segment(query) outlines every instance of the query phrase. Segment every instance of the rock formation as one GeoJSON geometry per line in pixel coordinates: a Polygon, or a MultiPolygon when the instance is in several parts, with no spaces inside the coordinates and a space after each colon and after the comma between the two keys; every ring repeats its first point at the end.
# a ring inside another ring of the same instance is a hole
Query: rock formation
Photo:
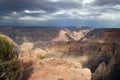
{"type": "Polygon", "coordinates": [[[23,60],[23,64],[25,68],[25,78],[26,76],[31,80],[35,79],[52,80],[79,80],[90,80],[90,78],[93,80],[118,80],[120,79],[119,75],[120,75],[120,48],[120,29],[103,29],[105,28],[99,29],[81,29],[81,30],[77,28],[65,28],[67,29],[61,28],[57,28],[48,30],[48,28],[44,28],[46,29],[35,30],[37,29],[22,29],[18,30],[18,29],[13,30],[13,33],[15,30],[15,36],[14,40],[19,42],[20,38],[21,53],[19,55],[20,59],[23,60]],[[22,31],[24,33],[18,33],[22,31]],[[19,38],[17,40],[16,36],[19,38]],[[79,65],[79,68],[78,66],[74,65],[79,65]],[[83,68],[81,66],[82,64],[83,68]],[[33,32],[36,31],[35,33],[33,32]],[[75,61],[77,62],[72,62],[75,61]],[[31,74],[26,74],[29,73],[31,74]]]}
{"type": "Polygon", "coordinates": [[[55,58],[44,58],[46,59],[38,60],[35,62],[33,62],[33,65],[29,65],[25,70],[27,70],[24,72],[28,72],[24,75],[25,79],[24,77],[25,80],[27,76],[29,76],[28,80],[43,80],[41,79],[46,80],[91,80],[91,71],[87,68],[82,68],[82,65],[78,62],[74,62],[70,60],[61,59],[55,58]],[[31,71],[32,68],[32,73],[31,75],[27,74],[31,72],[31,71]]]}

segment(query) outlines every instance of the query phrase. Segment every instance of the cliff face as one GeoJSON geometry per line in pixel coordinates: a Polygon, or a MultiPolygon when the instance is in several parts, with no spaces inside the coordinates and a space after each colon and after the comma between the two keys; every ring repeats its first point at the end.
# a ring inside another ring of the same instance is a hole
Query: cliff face
{"type": "MultiPolygon", "coordinates": [[[[26,62],[28,59],[34,61],[33,58],[34,56],[34,59],[38,58],[38,55],[42,55],[45,59],[46,60],[46,58],[52,60],[49,58],[61,58],[60,62],[59,63],[58,59],[55,59],[56,63],[58,60],[58,64],[62,62],[63,61],[62,59],[64,59],[74,60],[81,64],[84,68],[88,68],[91,70],[92,74],[92,80],[118,80],[120,79],[119,75],[120,75],[120,35],[120,29],[82,29],[84,30],[76,29],[52,29],[44,28],[46,29],[14,29],[13,31],[15,35],[14,38],[15,41],[22,44],[21,47],[22,53],[26,53],[22,55],[26,62]],[[30,42],[30,44],[27,43],[27,47],[25,42],[30,42]],[[28,53],[32,53],[30,58],[27,57],[31,55],[28,53]],[[23,47],[25,47],[26,45],[26,48],[23,47]]],[[[69,71],[72,69],[70,68],[71,69],[66,69],[67,72],[73,74],[73,72],[69,71]]],[[[63,74],[64,71],[59,71],[60,75],[63,74]]],[[[45,60],[41,60],[41,63],[47,63],[43,61],[45,60]]],[[[54,69],[54,68],[53,64],[51,67],[53,67],[50,69],[54,69]]],[[[55,80],[55,76],[53,72],[53,77],[55,80]]],[[[58,65],[63,68],[65,66],[58,65]]],[[[69,79],[65,77],[69,75],[65,74],[66,75],[64,78],[69,79]]],[[[43,67],[43,69],[48,69],[45,67],[43,67]]],[[[60,68],[58,67],[55,69],[57,70],[60,68]]],[[[76,75],[76,70],[75,68],[75,74],[73,75],[76,75]]],[[[43,72],[39,72],[42,74],[43,74],[44,70],[43,72]]],[[[33,76],[37,74],[35,73],[34,73],[33,76]]],[[[36,62],[35,65],[38,65],[36,62]]],[[[48,73],[49,74],[48,76],[52,75],[48,73]]],[[[40,63],[40,65],[38,67],[42,65],[40,63]]],[[[37,67],[32,67],[35,68],[37,67]]]]}
{"type": "Polygon", "coordinates": [[[82,65],[85,67],[86,67],[90,68],[93,74],[92,80],[104,80],[102,79],[106,80],[109,79],[116,80],[120,79],[118,76],[120,73],[118,72],[120,69],[120,29],[106,29],[98,35],[93,37],[89,37],[86,41],[81,42],[77,42],[72,44],[68,51],[65,52],[65,54],[75,56],[88,56],[88,60],[82,65]]]}
{"type": "Polygon", "coordinates": [[[34,63],[33,67],[34,69],[32,75],[30,76],[30,80],[37,80],[35,79],[42,80],[40,79],[47,80],[81,80],[79,79],[84,80],[90,80],[91,78],[91,72],[90,70],[86,68],[82,68],[82,65],[80,63],[71,61],[72,60],[67,60],[55,58],[46,58],[48,59],[39,60],[35,63],[34,63]]]}
{"type": "Polygon", "coordinates": [[[85,28],[85,29],[73,27],[74,28],[70,27],[72,28],[51,28],[47,27],[45,28],[41,27],[43,28],[0,28],[0,33],[4,34],[12,38],[16,42],[19,44],[21,44],[25,42],[25,41],[30,42],[39,42],[39,43],[44,41],[45,42],[51,41],[54,42],[65,42],[74,41],[78,41],[85,37],[89,31],[90,32],[92,29],[90,28],[85,28]]]}

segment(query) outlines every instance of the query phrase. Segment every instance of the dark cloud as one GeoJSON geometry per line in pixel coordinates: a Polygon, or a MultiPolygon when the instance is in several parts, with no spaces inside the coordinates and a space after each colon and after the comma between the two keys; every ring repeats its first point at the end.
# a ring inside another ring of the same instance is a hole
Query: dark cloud
{"type": "Polygon", "coordinates": [[[11,11],[17,11],[18,12],[24,10],[32,10],[39,9],[47,11],[55,11],[56,9],[56,8],[49,5],[45,4],[45,1],[43,0],[38,1],[40,2],[36,2],[39,0],[33,0],[35,1],[29,0],[2,0],[0,3],[0,11],[8,12],[11,11]]]}
{"type": "Polygon", "coordinates": [[[59,9],[64,9],[62,8],[66,9],[71,8],[76,8],[80,6],[80,4],[75,3],[75,4],[72,2],[61,2],[63,1],[59,2],[55,2],[55,3],[49,1],[43,0],[1,0],[0,3],[0,11],[6,12],[13,11],[17,11],[18,12],[24,10],[43,10],[47,12],[53,12],[58,10],[59,9]]]}
{"type": "Polygon", "coordinates": [[[21,17],[26,16],[32,16],[36,17],[39,16],[39,17],[43,15],[47,15],[55,12],[62,9],[67,9],[65,10],[69,9],[73,9],[78,8],[82,5],[79,3],[77,3],[73,1],[66,2],[68,1],[53,2],[48,0],[1,0],[0,3],[0,17],[6,16],[16,17],[16,18],[21,16],[21,17]],[[40,13],[24,13],[24,10],[37,11],[42,10],[47,13],[44,14],[40,13]],[[17,16],[17,17],[13,14],[12,16],[11,16],[12,12],[21,13],[21,15],[17,16]]]}
{"type": "Polygon", "coordinates": [[[108,5],[109,6],[120,5],[120,0],[96,0],[92,3],[95,5],[100,6],[108,5]]]}
{"type": "MultiPolygon", "coordinates": [[[[82,24],[83,23],[79,23],[83,21],[85,25],[86,23],[86,22],[90,24],[95,24],[92,20],[92,22],[88,19],[92,19],[96,21],[96,19],[106,19],[106,20],[110,18],[111,19],[119,19],[120,7],[115,5],[120,5],[120,0],[96,0],[94,1],[90,0],[86,0],[85,3],[81,1],[85,1],[83,0],[68,0],[70,1],[64,0],[59,0],[54,2],[51,0],[0,0],[0,16],[1,22],[0,20],[0,25],[3,24],[18,24],[23,25],[30,23],[31,26],[33,22],[38,25],[46,25],[46,23],[49,25],[53,24],[54,25],[61,25],[59,24],[67,25],[68,23],[72,25],[78,24],[82,24]],[[18,20],[22,18],[26,18],[21,20],[18,20]],[[41,22],[40,24],[39,18],[40,18],[41,22]],[[38,23],[36,23],[34,22],[38,21],[38,23]],[[115,17],[114,14],[117,14],[115,17]],[[52,19],[51,21],[51,17],[53,17],[52,19]],[[84,19],[86,20],[88,21],[84,21],[84,19]],[[25,20],[22,22],[20,21],[25,20]],[[110,15],[112,17],[109,17],[110,15]],[[44,12],[39,12],[42,11],[44,12]],[[109,16],[107,16],[108,14],[109,16]],[[43,22],[42,20],[43,18],[43,22]],[[29,20],[30,19],[32,20],[29,20]],[[69,20],[70,19],[72,20],[69,20]],[[30,21],[32,22],[29,22],[30,21]]],[[[97,22],[96,26],[98,24],[97,22]]]]}

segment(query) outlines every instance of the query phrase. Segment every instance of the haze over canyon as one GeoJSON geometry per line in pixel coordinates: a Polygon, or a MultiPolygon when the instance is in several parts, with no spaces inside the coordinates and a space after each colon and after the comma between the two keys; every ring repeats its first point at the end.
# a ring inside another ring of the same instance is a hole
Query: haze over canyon
{"type": "Polygon", "coordinates": [[[100,28],[80,27],[61,27],[63,28],[57,27],[31,27],[27,28],[23,27],[24,28],[6,27],[2,27],[4,28],[0,28],[0,33],[8,36],[12,38],[17,44],[19,48],[19,58],[22,62],[24,67],[24,71],[23,80],[119,80],[120,78],[119,79],[120,72],[119,74],[120,68],[120,34],[120,29],[118,28],[100,28]]]}

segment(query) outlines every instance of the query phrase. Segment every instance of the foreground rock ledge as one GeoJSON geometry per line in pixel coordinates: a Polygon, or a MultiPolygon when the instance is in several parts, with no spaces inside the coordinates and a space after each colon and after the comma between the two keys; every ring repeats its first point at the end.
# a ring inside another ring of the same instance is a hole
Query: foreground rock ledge
{"type": "Polygon", "coordinates": [[[28,80],[91,80],[91,73],[90,69],[86,68],[82,68],[82,66],[79,62],[75,62],[69,59],[68,60],[56,58],[46,58],[42,60],[36,60],[38,61],[34,62],[34,64],[30,66],[29,65],[27,69],[26,67],[26,77],[29,76],[29,77],[28,80]],[[29,73],[32,69],[32,73],[29,75],[29,73]]]}

